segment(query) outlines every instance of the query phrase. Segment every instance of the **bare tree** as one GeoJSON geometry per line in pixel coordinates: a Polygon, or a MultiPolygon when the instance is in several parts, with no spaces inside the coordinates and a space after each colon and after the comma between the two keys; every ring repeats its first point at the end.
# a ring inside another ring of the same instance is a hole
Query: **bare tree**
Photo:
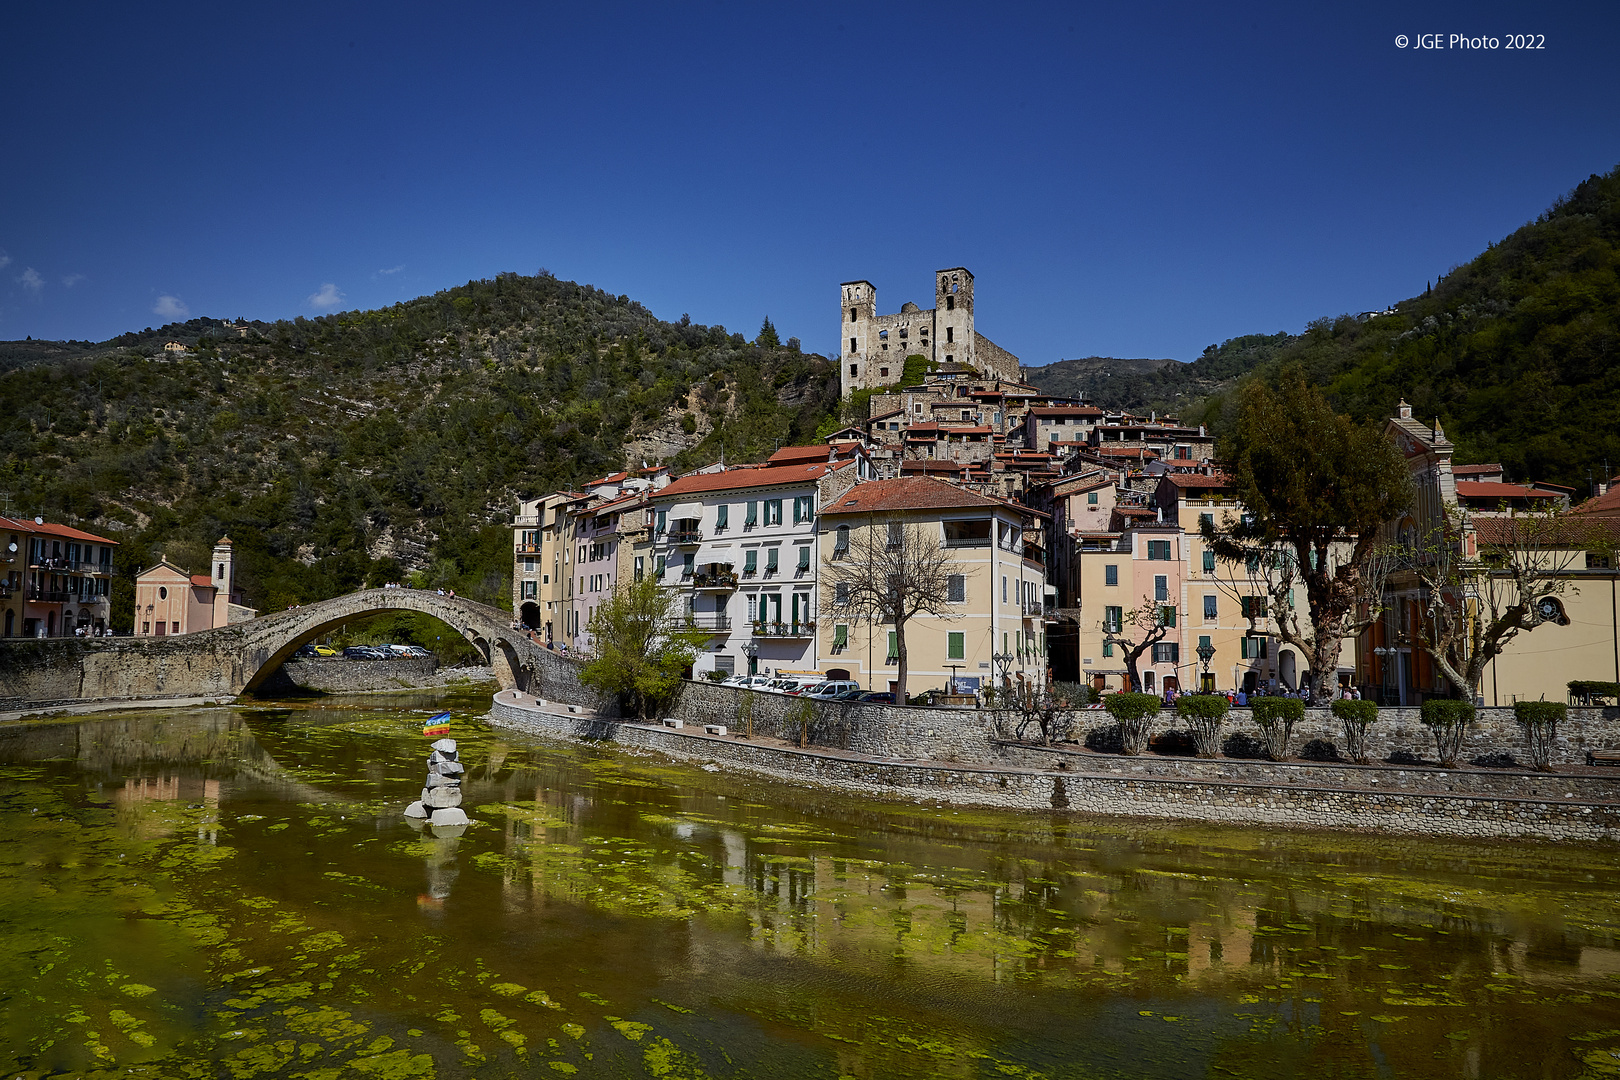
{"type": "Polygon", "coordinates": [[[1140,691],[1141,683],[1138,668],[1140,656],[1166,637],[1175,625],[1174,608],[1170,603],[1156,603],[1144,594],[1138,606],[1122,613],[1120,623],[1112,623],[1106,615],[1101,626],[1105,642],[1119,646],[1123,651],[1129,682],[1127,687],[1128,691],[1140,691]]]}
{"type": "Polygon", "coordinates": [[[933,532],[895,518],[869,518],[846,548],[839,548],[823,559],[823,608],[866,623],[870,634],[881,624],[891,624],[896,637],[897,671],[897,704],[905,701],[908,674],[907,623],[921,614],[950,619],[957,616],[951,603],[950,584],[954,562],[933,532]]]}
{"type": "MultiPolygon", "coordinates": [[[[1265,633],[1261,624],[1270,619],[1279,640],[1298,649],[1310,665],[1309,680],[1300,679],[1314,695],[1331,697],[1331,677],[1337,665],[1340,642],[1355,637],[1376,621],[1383,609],[1385,584],[1400,562],[1400,552],[1384,544],[1370,544],[1361,552],[1358,570],[1341,576],[1334,564],[1340,556],[1353,554],[1348,543],[1329,546],[1319,560],[1327,569],[1300,574],[1297,549],[1289,546],[1237,542],[1227,538],[1219,546],[1210,544],[1229,571],[1208,581],[1238,603],[1251,633],[1265,633]],[[1310,592],[1307,576],[1332,583],[1339,600],[1323,631],[1309,607],[1297,603],[1299,591],[1310,592]]],[[[1212,534],[1210,525],[1204,525],[1206,541],[1212,534]]],[[[1306,557],[1317,562],[1314,551],[1306,557]]]]}
{"type": "Polygon", "coordinates": [[[1073,733],[1077,711],[1093,699],[1089,688],[1079,684],[1063,683],[1044,684],[1034,680],[1020,680],[999,699],[1005,704],[996,710],[996,724],[1003,734],[1022,742],[1031,726],[1039,732],[1042,745],[1050,746],[1055,742],[1068,739],[1073,733]]]}
{"type": "Polygon", "coordinates": [[[1398,548],[1401,576],[1418,588],[1423,616],[1403,634],[1407,644],[1424,649],[1455,690],[1469,702],[1476,697],[1487,665],[1519,635],[1548,623],[1569,624],[1560,598],[1576,588],[1569,572],[1589,549],[1609,547],[1606,538],[1581,519],[1557,508],[1470,519],[1464,510],[1452,506],[1443,521],[1425,537],[1414,537],[1398,548]]]}

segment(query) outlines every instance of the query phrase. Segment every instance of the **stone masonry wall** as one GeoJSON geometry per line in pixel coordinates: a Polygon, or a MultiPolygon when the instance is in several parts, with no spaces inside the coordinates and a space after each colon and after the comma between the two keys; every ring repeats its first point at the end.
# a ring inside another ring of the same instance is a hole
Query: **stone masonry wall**
{"type": "MultiPolygon", "coordinates": [[[[884,757],[991,763],[1001,758],[994,746],[994,714],[986,710],[815,703],[810,743],[884,757]]],[[[720,723],[740,730],[743,695],[753,697],[754,730],[757,734],[798,741],[800,730],[796,712],[805,700],[707,683],[688,683],[670,715],[693,725],[720,723]]],[[[1554,765],[1582,764],[1588,750],[1620,747],[1620,708],[1570,708],[1568,720],[1560,727],[1553,760],[1554,765]]],[[[1418,709],[1384,709],[1367,734],[1370,758],[1381,762],[1400,752],[1431,761],[1436,757],[1432,736],[1420,722],[1418,709]]],[[[1464,760],[1507,754],[1522,763],[1529,761],[1523,735],[1509,708],[1479,709],[1478,720],[1465,745],[1464,760]]],[[[1313,739],[1343,747],[1342,724],[1326,709],[1312,709],[1294,729],[1291,750],[1297,757],[1313,739]]],[[[1234,709],[1227,719],[1224,737],[1241,736],[1231,746],[1235,752],[1259,742],[1260,733],[1248,709],[1234,709]]],[[[1089,736],[1104,741],[1113,721],[1104,710],[1087,710],[1082,713],[1073,741],[1084,746],[1089,736]]],[[[1173,711],[1165,710],[1152,727],[1155,734],[1181,728],[1173,711]]]]}
{"type": "Polygon", "coordinates": [[[1217,778],[1187,779],[1126,773],[1104,774],[898,761],[873,761],[833,751],[794,749],[635,724],[561,716],[505,701],[505,692],[493,703],[490,718],[499,724],[570,739],[608,739],[686,759],[728,763],[759,775],[796,783],[827,786],[873,797],[1051,812],[1055,810],[1250,825],[1385,831],[1482,838],[1524,837],[1587,842],[1620,839],[1620,802],[1400,790],[1399,786],[1330,788],[1280,782],[1274,771],[1261,782],[1217,778]]]}
{"type": "Polygon", "coordinates": [[[437,670],[437,660],[432,657],[402,657],[397,659],[376,661],[332,658],[303,659],[287,661],[282,665],[278,675],[260,686],[260,694],[272,694],[283,686],[290,689],[334,693],[359,692],[418,687],[428,682],[437,670]]]}

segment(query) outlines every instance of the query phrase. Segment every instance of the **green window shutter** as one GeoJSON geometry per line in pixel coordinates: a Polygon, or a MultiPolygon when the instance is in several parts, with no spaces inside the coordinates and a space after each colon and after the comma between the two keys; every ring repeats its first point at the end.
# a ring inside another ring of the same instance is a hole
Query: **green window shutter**
{"type": "Polygon", "coordinates": [[[1088,505],[1098,505],[1099,497],[1097,492],[1088,493],[1087,501],[1088,505]]]}
{"type": "Polygon", "coordinates": [[[1105,585],[1114,586],[1118,585],[1118,566],[1115,564],[1107,564],[1105,567],[1105,585]]]}
{"type": "Polygon", "coordinates": [[[965,634],[961,632],[948,632],[948,659],[957,660],[965,659],[965,634]]]}
{"type": "Polygon", "coordinates": [[[757,549],[750,549],[745,552],[745,559],[744,572],[751,574],[757,572],[757,559],[758,553],[757,549]]]}
{"type": "Polygon", "coordinates": [[[1209,635],[1200,635],[1199,640],[1199,647],[1210,646],[1211,644],[1211,639],[1209,635]]]}
{"type": "Polygon", "coordinates": [[[717,521],[716,526],[718,530],[725,530],[728,526],[729,510],[729,504],[720,504],[717,509],[717,521]]]}
{"type": "Polygon", "coordinates": [[[810,548],[807,544],[798,548],[798,568],[804,570],[810,568],[810,548]]]}
{"type": "Polygon", "coordinates": [[[1250,659],[1250,639],[1246,637],[1240,639],[1240,659],[1250,659]]]}
{"type": "Polygon", "coordinates": [[[1205,572],[1213,573],[1215,569],[1215,565],[1216,557],[1214,551],[1206,550],[1202,554],[1203,564],[1203,568],[1205,572]]]}
{"type": "Polygon", "coordinates": [[[898,661],[898,646],[897,633],[894,631],[888,631],[888,646],[887,661],[898,661]]]}
{"type": "Polygon", "coordinates": [[[1173,642],[1169,644],[1169,660],[1173,663],[1179,663],[1179,642],[1173,642]]]}
{"type": "Polygon", "coordinates": [[[746,503],[745,516],[745,526],[750,527],[757,525],[758,521],[758,505],[757,501],[750,501],[746,503]]]}
{"type": "Polygon", "coordinates": [[[660,534],[666,533],[667,525],[667,510],[660,509],[657,513],[656,531],[660,534]]]}
{"type": "Polygon", "coordinates": [[[779,565],[778,557],[779,555],[779,548],[772,548],[767,550],[766,569],[769,572],[778,570],[779,565]]]}
{"type": "Polygon", "coordinates": [[[846,648],[848,643],[848,626],[845,624],[835,624],[834,631],[833,647],[840,650],[846,648]]]}
{"type": "Polygon", "coordinates": [[[1113,642],[1104,641],[1102,653],[1104,658],[1112,658],[1114,654],[1113,642]]]}
{"type": "Polygon", "coordinates": [[[1176,627],[1177,612],[1176,608],[1169,606],[1161,608],[1161,624],[1167,627],[1176,627]]]}

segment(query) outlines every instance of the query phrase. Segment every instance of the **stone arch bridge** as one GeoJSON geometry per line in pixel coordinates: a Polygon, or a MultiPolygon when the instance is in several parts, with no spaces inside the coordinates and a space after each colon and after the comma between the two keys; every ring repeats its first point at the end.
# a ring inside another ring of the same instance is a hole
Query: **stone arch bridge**
{"type": "Polygon", "coordinates": [[[0,639],[0,708],[61,702],[197,697],[226,699],[254,691],[301,645],[333,631],[347,622],[381,613],[408,611],[431,616],[466,638],[491,667],[501,688],[538,693],[543,685],[556,687],[558,699],[579,694],[572,664],[533,642],[515,623],[511,614],[473,601],[419,590],[391,588],[365,590],[220,628],[171,637],[28,639],[0,639]]]}

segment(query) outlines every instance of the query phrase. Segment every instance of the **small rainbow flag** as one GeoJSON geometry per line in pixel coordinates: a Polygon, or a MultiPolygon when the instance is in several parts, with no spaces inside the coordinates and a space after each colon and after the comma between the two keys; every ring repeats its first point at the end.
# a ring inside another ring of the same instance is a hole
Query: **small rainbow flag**
{"type": "Polygon", "coordinates": [[[422,731],[423,736],[442,736],[450,733],[450,725],[449,721],[451,716],[450,712],[441,712],[429,718],[424,724],[422,731]]]}

